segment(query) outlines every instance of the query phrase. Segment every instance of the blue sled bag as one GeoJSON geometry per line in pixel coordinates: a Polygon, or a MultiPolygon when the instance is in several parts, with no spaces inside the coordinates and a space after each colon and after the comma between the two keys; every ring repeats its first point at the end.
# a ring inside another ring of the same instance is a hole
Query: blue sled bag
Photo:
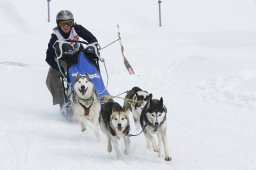
{"type": "Polygon", "coordinates": [[[69,69],[69,75],[70,81],[73,87],[78,74],[83,75],[88,74],[95,86],[96,90],[97,93],[101,100],[104,96],[110,96],[110,95],[105,86],[102,78],[100,73],[97,69],[88,59],[86,55],[82,52],[81,51],[78,57],[78,61],[77,64],[72,65],[69,69]]]}

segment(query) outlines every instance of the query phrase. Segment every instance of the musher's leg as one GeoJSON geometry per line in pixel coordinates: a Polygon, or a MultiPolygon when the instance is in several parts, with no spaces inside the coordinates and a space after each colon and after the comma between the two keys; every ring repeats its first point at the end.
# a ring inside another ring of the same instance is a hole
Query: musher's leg
{"type": "Polygon", "coordinates": [[[47,77],[46,82],[47,87],[51,94],[53,98],[53,105],[59,104],[61,108],[63,106],[65,102],[64,99],[64,94],[63,87],[61,79],[61,75],[59,71],[56,70],[51,67],[50,66],[47,77]]]}

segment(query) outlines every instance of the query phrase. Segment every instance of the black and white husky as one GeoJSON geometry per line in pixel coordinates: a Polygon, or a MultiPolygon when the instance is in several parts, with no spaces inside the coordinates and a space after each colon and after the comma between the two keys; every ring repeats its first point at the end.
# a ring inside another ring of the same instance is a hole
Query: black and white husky
{"type": "Polygon", "coordinates": [[[84,132],[88,126],[89,127],[95,132],[95,133],[98,138],[99,136],[99,122],[98,122],[100,111],[101,106],[93,83],[87,74],[85,75],[77,75],[77,78],[74,85],[72,100],[73,104],[73,111],[75,115],[78,119],[81,127],[81,131],[84,132]]]}
{"type": "Polygon", "coordinates": [[[111,101],[112,102],[107,102],[102,105],[100,119],[99,119],[101,130],[106,134],[108,143],[107,146],[107,151],[110,152],[112,151],[112,144],[113,144],[116,154],[117,159],[121,159],[122,158],[118,145],[118,139],[122,138],[124,139],[125,147],[124,154],[128,154],[130,146],[130,140],[128,135],[130,130],[130,127],[128,115],[128,110],[124,108],[121,107],[118,103],[111,101]]]}
{"type": "Polygon", "coordinates": [[[167,110],[164,104],[163,103],[163,99],[161,96],[160,100],[154,99],[150,99],[149,101],[143,109],[142,112],[140,119],[141,126],[143,127],[143,131],[146,138],[147,143],[147,147],[150,148],[152,147],[154,152],[158,152],[158,156],[161,156],[162,150],[162,143],[164,147],[165,159],[166,161],[170,161],[171,159],[169,152],[167,140],[167,133],[166,135],[167,127],[167,120],[166,118],[167,110]],[[158,144],[155,135],[156,133],[158,140],[158,144]]]}
{"type": "Polygon", "coordinates": [[[141,128],[140,127],[140,124],[139,119],[140,121],[141,112],[143,108],[149,100],[151,97],[152,99],[152,94],[150,94],[146,91],[143,90],[138,87],[133,87],[127,94],[125,97],[124,103],[124,107],[129,108],[130,111],[132,112],[135,124],[137,129],[141,128]]]}

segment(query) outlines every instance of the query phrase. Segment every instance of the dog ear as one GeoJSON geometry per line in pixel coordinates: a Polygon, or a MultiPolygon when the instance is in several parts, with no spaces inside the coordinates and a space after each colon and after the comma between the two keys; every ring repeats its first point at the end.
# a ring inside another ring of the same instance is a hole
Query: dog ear
{"type": "Polygon", "coordinates": [[[78,73],[77,72],[76,78],[80,78],[82,76],[78,73]]]}
{"type": "Polygon", "coordinates": [[[116,107],[113,106],[112,109],[112,113],[116,112],[116,107]]]}
{"type": "Polygon", "coordinates": [[[80,77],[81,79],[81,75],[78,73],[77,72],[75,81],[76,83],[79,79],[80,77]]]}
{"type": "Polygon", "coordinates": [[[129,113],[128,107],[124,107],[123,109],[125,114],[127,117],[128,119],[129,113]]]}
{"type": "Polygon", "coordinates": [[[124,112],[127,112],[128,108],[128,107],[124,105],[123,108],[124,112]]]}
{"type": "Polygon", "coordinates": [[[85,77],[89,78],[89,74],[87,73],[85,73],[85,77]]]}
{"type": "Polygon", "coordinates": [[[160,101],[160,106],[163,107],[163,98],[161,96],[160,101]]]}
{"type": "Polygon", "coordinates": [[[145,106],[144,107],[147,111],[149,107],[152,100],[152,98],[149,98],[149,99],[145,106]]]}
{"type": "Polygon", "coordinates": [[[135,93],[137,100],[139,97],[139,96],[137,92],[135,93]]]}
{"type": "Polygon", "coordinates": [[[146,96],[145,100],[148,101],[151,99],[152,99],[152,93],[151,93],[147,96],[146,96]]]}

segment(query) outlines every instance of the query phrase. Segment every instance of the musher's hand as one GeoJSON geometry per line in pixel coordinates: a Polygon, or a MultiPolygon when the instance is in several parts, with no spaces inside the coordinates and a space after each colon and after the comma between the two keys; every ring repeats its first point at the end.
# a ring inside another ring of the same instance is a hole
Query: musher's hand
{"type": "Polygon", "coordinates": [[[99,51],[100,47],[98,43],[96,42],[91,44],[90,44],[85,48],[84,53],[90,56],[92,56],[97,59],[98,59],[99,55],[100,57],[100,52],[99,51]]]}

